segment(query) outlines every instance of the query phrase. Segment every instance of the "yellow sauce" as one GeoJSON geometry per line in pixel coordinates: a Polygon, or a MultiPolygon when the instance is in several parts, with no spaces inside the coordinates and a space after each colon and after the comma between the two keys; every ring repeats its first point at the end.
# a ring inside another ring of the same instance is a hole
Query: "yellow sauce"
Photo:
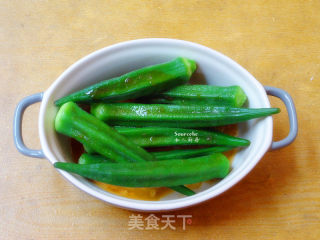
{"type": "MultiPolygon", "coordinates": [[[[104,190],[117,195],[128,198],[140,200],[155,201],[159,200],[163,197],[173,192],[174,191],[170,189],[165,187],[154,188],[156,187],[144,188],[134,188],[117,186],[104,183],[96,181],[93,181],[96,185],[104,190]]],[[[200,187],[202,183],[194,183],[196,184],[185,185],[188,187],[192,189],[196,189],[200,187]]]]}
{"type": "Polygon", "coordinates": [[[168,188],[164,187],[154,188],[138,188],[124,187],[112,185],[109,184],[96,181],[93,181],[97,186],[108,192],[121,196],[128,198],[142,200],[154,201],[158,200],[172,192],[172,190],[168,188]]]}

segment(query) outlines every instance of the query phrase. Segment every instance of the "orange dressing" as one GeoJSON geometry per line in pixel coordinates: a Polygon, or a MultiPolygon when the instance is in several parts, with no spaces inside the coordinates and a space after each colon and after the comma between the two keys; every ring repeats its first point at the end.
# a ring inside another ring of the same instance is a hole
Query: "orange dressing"
{"type": "MultiPolygon", "coordinates": [[[[112,185],[96,181],[93,181],[95,184],[104,190],[117,195],[133,199],[141,200],[154,201],[160,200],[163,197],[173,192],[174,191],[170,189],[165,187],[161,187],[155,188],[157,187],[143,188],[138,188],[124,187],[112,185]]],[[[196,184],[185,185],[191,189],[196,189],[200,187],[202,183],[194,183],[196,184]]]]}
{"type": "MultiPolygon", "coordinates": [[[[157,201],[169,194],[174,191],[166,187],[162,187],[154,188],[156,187],[144,188],[138,188],[124,187],[112,185],[96,181],[93,181],[97,186],[106,191],[120,196],[132,199],[152,201],[157,201]]],[[[77,162],[80,156],[84,151],[82,145],[75,140],[71,139],[71,144],[72,154],[74,162],[77,162]]],[[[237,136],[238,132],[237,125],[227,125],[229,126],[218,127],[217,129],[222,132],[233,136],[237,136]]],[[[231,163],[238,149],[233,149],[224,153],[231,163]]],[[[193,190],[200,188],[202,184],[202,182],[198,183],[186,185],[186,186],[193,190]]],[[[213,180],[206,181],[211,184],[215,183],[218,179],[213,179],[213,180]]]]}
{"type": "Polygon", "coordinates": [[[174,192],[170,189],[165,187],[154,188],[156,187],[148,188],[138,188],[126,187],[111,185],[109,184],[96,181],[93,181],[96,185],[104,190],[117,195],[133,199],[141,200],[154,201],[158,200],[172,192],[174,192]]]}

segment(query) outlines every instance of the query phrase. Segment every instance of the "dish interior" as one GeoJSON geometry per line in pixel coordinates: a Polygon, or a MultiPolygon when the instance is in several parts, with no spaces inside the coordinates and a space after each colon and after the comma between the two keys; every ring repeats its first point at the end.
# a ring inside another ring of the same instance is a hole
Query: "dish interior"
{"type": "MultiPolygon", "coordinates": [[[[66,70],[46,92],[40,111],[40,136],[44,152],[47,158],[53,163],[56,161],[72,161],[70,146],[66,138],[58,134],[54,130],[54,120],[58,109],[54,105],[54,100],[81,89],[99,81],[111,78],[142,67],[167,61],[179,56],[190,58],[197,62],[197,69],[193,77],[192,82],[197,81],[201,84],[208,84],[221,86],[240,85],[248,96],[248,101],[247,106],[251,108],[271,107],[262,86],[245,70],[233,61],[219,53],[205,47],[192,43],[181,41],[159,40],[152,40],[150,41],[134,41],[130,43],[119,44],[110,48],[106,48],[96,52],[79,61],[66,70]]],[[[237,152],[232,162],[232,169],[228,176],[222,180],[215,183],[204,183],[196,192],[213,196],[211,193],[216,190],[217,194],[225,190],[224,185],[231,186],[236,179],[241,175],[245,175],[257,162],[267,150],[270,146],[272,134],[272,122],[270,117],[257,120],[252,120],[238,125],[239,137],[245,138],[251,140],[251,145],[237,152]]],[[[68,174],[69,181],[71,178],[74,184],[76,181],[89,191],[98,193],[100,199],[104,196],[124,200],[123,198],[104,191],[89,181],[76,175],[68,174]]],[[[166,202],[166,200],[178,200],[184,197],[176,193],[172,193],[161,199],[160,202],[166,202]]]]}

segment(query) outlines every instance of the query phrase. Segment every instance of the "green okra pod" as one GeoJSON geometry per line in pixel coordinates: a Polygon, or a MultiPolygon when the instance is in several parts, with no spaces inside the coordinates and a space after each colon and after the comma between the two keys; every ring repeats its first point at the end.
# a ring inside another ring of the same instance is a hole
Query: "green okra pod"
{"type": "Polygon", "coordinates": [[[209,85],[182,85],[166,91],[153,98],[150,99],[151,102],[156,103],[162,103],[179,105],[184,104],[200,104],[218,106],[241,107],[243,106],[247,99],[247,97],[245,93],[240,86],[230,86],[226,87],[209,85]]]}
{"type": "Polygon", "coordinates": [[[56,131],[73,138],[89,147],[98,153],[116,162],[125,162],[130,161],[135,162],[148,160],[149,161],[155,160],[153,156],[148,153],[142,148],[128,141],[124,136],[120,135],[117,131],[110,127],[105,123],[83,110],[74,103],[72,102],[68,102],[61,107],[56,115],[55,126],[56,131]]]}
{"type": "Polygon", "coordinates": [[[157,147],[168,146],[191,145],[209,145],[232,146],[236,147],[241,146],[248,146],[250,143],[250,141],[241,138],[235,137],[216,131],[208,131],[192,129],[173,128],[159,127],[145,127],[141,128],[123,127],[114,127],[118,132],[136,144],[142,147],[157,147]]]}
{"type": "Polygon", "coordinates": [[[220,107],[205,105],[181,105],[159,104],[148,104],[126,103],[113,103],[109,104],[101,103],[92,104],[91,113],[100,119],[112,125],[123,126],[143,127],[146,126],[168,127],[189,128],[220,126],[242,122],[252,119],[271,115],[280,112],[280,108],[242,108],[220,107]]]}
{"type": "MultiPolygon", "coordinates": [[[[157,161],[162,160],[183,159],[193,158],[196,157],[208,155],[215,153],[225,152],[230,150],[234,148],[232,147],[220,146],[217,146],[213,147],[206,148],[192,149],[181,149],[165,151],[154,152],[150,152],[156,159],[157,161]]],[[[112,162],[112,161],[100,155],[84,153],[80,157],[78,163],[81,164],[88,164],[108,162],[112,162]]]]}
{"type": "Polygon", "coordinates": [[[185,58],[179,57],[171,61],[164,63],[150,66],[139,69],[114,78],[99,82],[86,88],[59,99],[54,103],[58,106],[70,101],[77,102],[85,102],[85,103],[97,101],[109,101],[107,102],[138,98],[143,96],[156,94],[187,82],[196,68],[196,63],[192,60],[185,58]]]}
{"type": "Polygon", "coordinates": [[[203,156],[208,155],[215,153],[220,153],[228,151],[234,148],[232,147],[220,146],[217,146],[213,147],[206,148],[192,149],[180,149],[167,151],[151,152],[152,155],[158,160],[162,160],[181,159],[185,159],[203,156]]]}
{"type": "MultiPolygon", "coordinates": [[[[87,146],[94,151],[111,160],[120,163],[135,162],[156,161],[153,156],[137,145],[129,141],[115,130],[100,120],[83,110],[74,103],[72,102],[68,102],[61,106],[55,118],[55,128],[57,132],[73,138],[87,146]]],[[[174,188],[175,190],[183,194],[189,195],[192,190],[186,191],[184,186],[174,188]]]]}
{"type": "Polygon", "coordinates": [[[89,165],[70,163],[57,162],[53,165],[57,168],[70,172],[75,173],[87,178],[115,185],[129,187],[152,187],[177,186],[187,184],[191,184],[216,178],[224,178],[229,172],[230,165],[228,159],[223,154],[215,153],[210,155],[196,158],[192,158],[184,160],[169,160],[148,162],[112,163],[107,163],[87,164],[89,165]]]}

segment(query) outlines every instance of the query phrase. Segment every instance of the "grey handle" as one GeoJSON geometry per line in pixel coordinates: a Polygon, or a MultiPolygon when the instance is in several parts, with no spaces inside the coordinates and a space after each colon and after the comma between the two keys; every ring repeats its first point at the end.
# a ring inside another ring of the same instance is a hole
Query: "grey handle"
{"type": "Polygon", "coordinates": [[[39,158],[44,158],[45,156],[42,150],[33,150],[26,147],[23,141],[22,134],[21,135],[22,125],[22,117],[24,112],[27,107],[34,103],[42,101],[43,95],[42,91],[41,93],[34,94],[26,97],[19,102],[15,110],[14,116],[13,129],[14,142],[19,152],[27,156],[39,158]]]}
{"type": "Polygon", "coordinates": [[[281,140],[276,142],[272,142],[270,150],[273,150],[281,148],[286,146],[292,143],[295,139],[297,135],[298,129],[298,124],[296,111],[294,103],[292,97],[285,91],[281,89],[273,87],[268,86],[264,86],[265,89],[268,95],[274,96],[280,98],[284,103],[286,107],[289,119],[290,128],[289,133],[287,137],[281,140]]]}

